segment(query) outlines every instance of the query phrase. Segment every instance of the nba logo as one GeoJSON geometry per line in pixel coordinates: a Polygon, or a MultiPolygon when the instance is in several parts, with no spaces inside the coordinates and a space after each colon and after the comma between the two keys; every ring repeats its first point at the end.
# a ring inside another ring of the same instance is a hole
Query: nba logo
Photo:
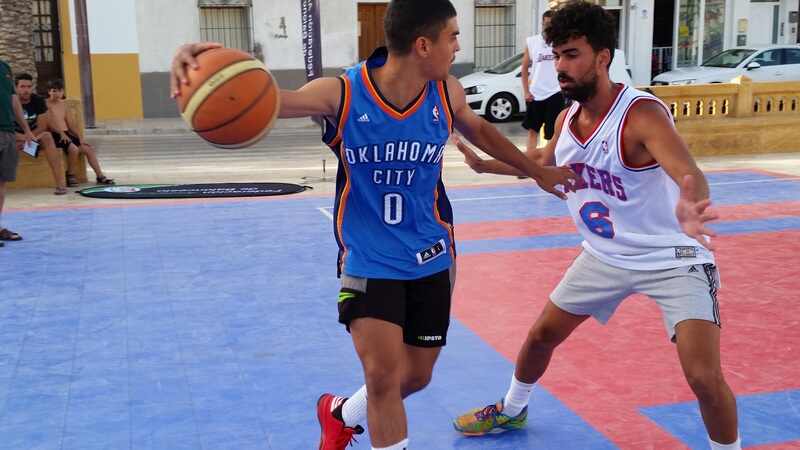
{"type": "Polygon", "coordinates": [[[440,115],[438,107],[438,105],[437,105],[433,107],[432,112],[434,122],[439,122],[440,120],[440,115]]]}
{"type": "Polygon", "coordinates": [[[602,141],[602,144],[601,144],[603,152],[607,154],[609,153],[609,146],[607,141],[602,141]]]}

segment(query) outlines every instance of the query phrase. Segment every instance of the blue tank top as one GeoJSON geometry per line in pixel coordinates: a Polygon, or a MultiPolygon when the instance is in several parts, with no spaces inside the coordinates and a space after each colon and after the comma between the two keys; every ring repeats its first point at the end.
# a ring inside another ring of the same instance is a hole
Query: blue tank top
{"type": "Polygon", "coordinates": [[[441,179],[444,147],[453,129],[452,114],[444,82],[429,81],[416,100],[401,111],[385,100],[371,79],[370,70],[386,63],[386,48],[379,48],[365,61],[341,74],[342,98],[337,125],[327,121],[323,140],[339,159],[336,183],[336,195],[334,209],[334,232],[339,247],[338,272],[358,277],[407,280],[421,278],[449,268],[455,256],[452,210],[441,179]]]}

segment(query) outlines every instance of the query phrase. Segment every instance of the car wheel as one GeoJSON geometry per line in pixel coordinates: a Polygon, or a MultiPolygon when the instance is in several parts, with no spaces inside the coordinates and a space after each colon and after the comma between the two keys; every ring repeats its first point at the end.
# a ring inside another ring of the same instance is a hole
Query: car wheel
{"type": "Polygon", "coordinates": [[[517,114],[518,108],[516,101],[511,94],[505,93],[498,93],[489,100],[486,110],[486,119],[492,122],[504,122],[509,120],[517,114]]]}

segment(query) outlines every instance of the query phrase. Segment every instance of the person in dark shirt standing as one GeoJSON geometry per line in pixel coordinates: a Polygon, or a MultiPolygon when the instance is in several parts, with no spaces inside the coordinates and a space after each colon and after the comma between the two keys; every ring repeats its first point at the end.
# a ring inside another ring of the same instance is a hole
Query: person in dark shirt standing
{"type": "MultiPolygon", "coordinates": [[[[18,152],[16,148],[15,123],[23,130],[23,139],[27,142],[36,140],[25,120],[22,107],[14,89],[11,69],[5,61],[0,60],[0,215],[3,209],[6,190],[6,183],[15,181],[18,161],[18,152]]],[[[4,246],[4,241],[15,241],[23,239],[20,235],[0,226],[0,247],[4,246]]]]}

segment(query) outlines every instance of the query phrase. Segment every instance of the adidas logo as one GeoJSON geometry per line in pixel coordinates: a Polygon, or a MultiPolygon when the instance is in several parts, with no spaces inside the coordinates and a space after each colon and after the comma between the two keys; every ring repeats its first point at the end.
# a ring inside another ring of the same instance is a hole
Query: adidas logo
{"type": "Polygon", "coordinates": [[[365,123],[366,122],[370,122],[370,120],[367,114],[366,113],[357,118],[357,122],[365,123]]]}
{"type": "Polygon", "coordinates": [[[694,273],[699,272],[697,268],[693,265],[694,266],[691,266],[688,272],[689,273],[694,273]]]}

